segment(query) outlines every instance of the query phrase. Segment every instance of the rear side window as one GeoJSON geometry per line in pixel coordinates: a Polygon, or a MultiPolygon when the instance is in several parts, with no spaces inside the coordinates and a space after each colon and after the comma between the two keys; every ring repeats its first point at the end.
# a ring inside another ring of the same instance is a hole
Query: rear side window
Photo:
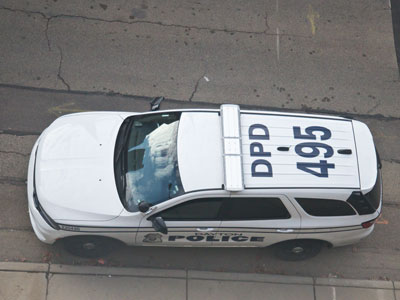
{"type": "Polygon", "coordinates": [[[288,211],[285,206],[279,198],[269,198],[232,198],[225,202],[222,214],[224,220],[258,220],[281,219],[287,219],[291,217],[288,211]]]}
{"type": "Polygon", "coordinates": [[[161,216],[164,220],[169,221],[191,221],[214,220],[218,220],[219,213],[222,203],[222,199],[215,198],[209,198],[203,199],[193,200],[180,204],[160,212],[157,216],[161,216]]]}
{"type": "Polygon", "coordinates": [[[344,201],[338,200],[325,199],[307,198],[295,198],[296,200],[306,213],[313,216],[341,216],[356,215],[356,212],[352,209],[350,205],[344,201]]]}

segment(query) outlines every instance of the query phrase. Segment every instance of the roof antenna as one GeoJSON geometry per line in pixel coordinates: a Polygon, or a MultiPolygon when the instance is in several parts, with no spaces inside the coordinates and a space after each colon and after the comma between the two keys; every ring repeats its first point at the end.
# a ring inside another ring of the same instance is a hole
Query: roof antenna
{"type": "Polygon", "coordinates": [[[150,103],[151,108],[150,106],[151,111],[155,111],[159,110],[161,102],[165,99],[163,96],[159,96],[161,97],[155,97],[150,103]]]}

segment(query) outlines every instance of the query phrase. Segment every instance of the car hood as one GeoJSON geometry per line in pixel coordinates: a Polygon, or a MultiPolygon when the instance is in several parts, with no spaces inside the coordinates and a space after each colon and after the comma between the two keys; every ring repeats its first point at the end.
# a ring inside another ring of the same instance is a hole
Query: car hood
{"type": "Polygon", "coordinates": [[[36,189],[39,201],[46,212],[56,221],[68,220],[87,221],[105,221],[114,218],[120,214],[123,208],[118,195],[115,182],[113,161],[115,144],[118,131],[124,119],[117,113],[83,113],[68,115],[60,118],[53,122],[43,133],[40,138],[36,161],[35,173],[36,189]]]}

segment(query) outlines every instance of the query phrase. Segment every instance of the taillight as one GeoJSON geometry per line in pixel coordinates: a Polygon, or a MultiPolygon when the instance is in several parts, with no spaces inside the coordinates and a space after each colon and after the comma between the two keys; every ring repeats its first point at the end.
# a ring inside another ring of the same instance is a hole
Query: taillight
{"type": "Polygon", "coordinates": [[[377,218],[374,219],[366,222],[365,222],[361,224],[363,228],[368,228],[370,227],[376,222],[377,218]]]}

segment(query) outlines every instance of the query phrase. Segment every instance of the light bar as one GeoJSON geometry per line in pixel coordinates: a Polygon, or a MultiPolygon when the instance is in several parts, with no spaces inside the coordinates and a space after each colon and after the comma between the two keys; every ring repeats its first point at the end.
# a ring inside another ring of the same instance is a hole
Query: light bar
{"type": "Polygon", "coordinates": [[[240,109],[239,105],[225,104],[220,106],[222,128],[223,146],[224,166],[225,190],[230,191],[240,191],[244,190],[242,163],[241,138],[240,125],[240,109]]]}

